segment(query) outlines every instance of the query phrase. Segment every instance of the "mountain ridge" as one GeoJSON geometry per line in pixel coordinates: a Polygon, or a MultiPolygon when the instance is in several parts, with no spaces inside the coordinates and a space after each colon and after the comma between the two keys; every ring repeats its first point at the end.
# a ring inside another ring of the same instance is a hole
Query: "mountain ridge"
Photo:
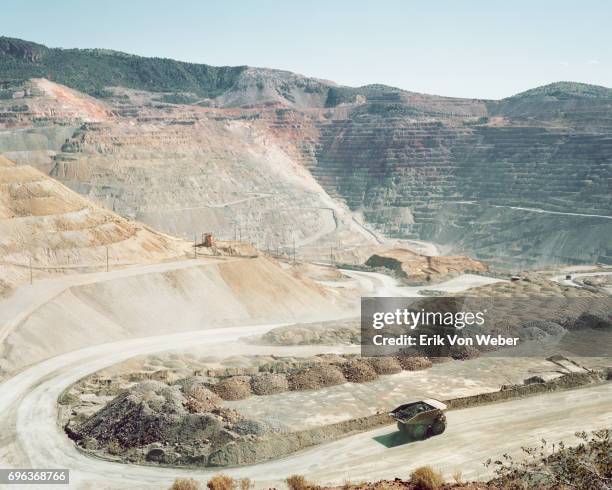
{"type": "Polygon", "coordinates": [[[105,87],[122,86],[127,88],[160,92],[191,92],[202,97],[212,98],[225,97],[226,103],[248,104],[243,97],[231,97],[231,91],[249,90],[264,91],[266,83],[290,104],[296,97],[296,92],[321,95],[301,97],[310,102],[312,98],[317,106],[332,107],[345,103],[354,103],[358,96],[379,97],[392,93],[422,96],[439,97],[456,100],[471,100],[492,103],[537,96],[567,96],[612,98],[612,88],[578,82],[560,81],[533,88],[502,99],[450,97],[436,94],[424,94],[381,84],[371,84],[355,87],[340,85],[332,81],[306,76],[285,70],[246,66],[218,66],[180,61],[171,58],[145,57],[120,51],[97,48],[50,48],[42,44],[16,38],[0,36],[0,68],[5,78],[12,79],[47,78],[93,96],[105,96],[105,87]]]}

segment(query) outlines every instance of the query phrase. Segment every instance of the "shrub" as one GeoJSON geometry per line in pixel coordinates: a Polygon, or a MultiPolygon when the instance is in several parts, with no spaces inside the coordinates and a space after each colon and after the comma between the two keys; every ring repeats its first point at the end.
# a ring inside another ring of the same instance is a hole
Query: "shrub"
{"type": "Polygon", "coordinates": [[[458,469],[453,472],[453,479],[455,482],[455,483],[459,485],[463,483],[462,475],[462,471],[459,469],[458,469]]]}
{"type": "Polygon", "coordinates": [[[106,448],[109,454],[114,455],[118,455],[122,453],[123,449],[119,442],[115,439],[111,439],[108,443],[106,448]]]}
{"type": "Polygon", "coordinates": [[[445,483],[441,473],[435,470],[430,466],[421,466],[410,473],[410,483],[414,485],[417,490],[435,490],[439,488],[445,483]]]}
{"type": "Polygon", "coordinates": [[[229,476],[221,474],[213,475],[207,483],[208,490],[233,490],[235,487],[235,483],[233,479],[229,476]]]}
{"type": "Polygon", "coordinates": [[[612,466],[610,462],[610,454],[612,450],[612,443],[611,432],[608,428],[588,434],[584,432],[579,432],[575,434],[581,442],[575,447],[566,447],[563,442],[550,445],[543,439],[539,447],[522,448],[527,458],[515,462],[511,456],[505,454],[498,460],[485,462],[486,467],[493,466],[496,478],[491,482],[506,489],[541,488],[574,488],[580,490],[606,490],[610,488],[609,483],[612,479],[612,466]]]}
{"type": "Polygon", "coordinates": [[[286,479],[286,483],[290,490],[309,490],[312,486],[305,478],[303,475],[292,475],[286,479]]]}
{"type": "Polygon", "coordinates": [[[200,490],[200,486],[198,482],[191,478],[177,478],[169,489],[170,490],[200,490]]]}
{"type": "Polygon", "coordinates": [[[249,490],[251,486],[251,482],[249,478],[242,478],[239,482],[241,490],[249,490]]]}

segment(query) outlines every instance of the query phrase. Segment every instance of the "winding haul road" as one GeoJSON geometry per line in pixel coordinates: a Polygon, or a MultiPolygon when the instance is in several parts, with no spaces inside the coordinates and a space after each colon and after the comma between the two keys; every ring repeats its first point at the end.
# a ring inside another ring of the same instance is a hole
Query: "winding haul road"
{"type": "MultiPolygon", "coordinates": [[[[449,412],[449,427],[443,435],[424,441],[398,445],[394,426],[385,427],[351,436],[297,453],[285,458],[248,467],[222,470],[235,477],[248,477],[259,487],[278,486],[287,475],[295,473],[303,474],[320,484],[386,477],[406,477],[411,468],[425,464],[436,466],[448,477],[459,468],[467,480],[488,474],[481,462],[504,453],[520,456],[522,446],[535,445],[542,439],[572,441],[576,430],[591,430],[612,426],[612,387],[609,383],[584,389],[556,393],[491,405],[449,412]]],[[[120,341],[82,349],[57,356],[30,367],[0,385],[0,468],[69,468],[71,472],[71,488],[106,488],[110,489],[167,488],[177,476],[190,476],[203,481],[214,472],[209,470],[193,470],[127,465],[94,459],[81,453],[59,428],[57,400],[63,390],[84,376],[103,368],[134,356],[188,346],[205,345],[214,350],[231,349],[231,344],[241,337],[263,333],[277,325],[259,325],[206,330],[120,341]]],[[[382,287],[374,292],[396,294],[401,288],[377,276],[361,276],[362,280],[383,281],[382,287]]]]}
{"type": "MultiPolygon", "coordinates": [[[[455,469],[461,469],[465,478],[475,478],[487,474],[482,462],[505,452],[520,456],[520,446],[535,444],[541,439],[572,441],[576,430],[591,430],[612,426],[612,384],[598,386],[468,409],[448,412],[449,428],[442,436],[419,442],[397,445],[394,425],[362,433],[304,451],[282,459],[248,467],[223,471],[235,477],[248,477],[260,487],[276,485],[290,473],[304,474],[320,483],[341,483],[348,478],[355,480],[387,477],[406,476],[411,468],[424,464],[434,464],[449,476],[455,469]]],[[[50,359],[28,369],[4,383],[0,393],[1,432],[0,467],[70,468],[73,488],[158,488],[167,488],[175,477],[184,475],[205,479],[214,472],[126,465],[93,459],[79,452],[57,424],[57,399],[64,389],[85,375],[133,356],[198,344],[220,349],[243,336],[262,333],[275,325],[257,325],[168,335],[118,342],[87,348],[50,359]]]]}

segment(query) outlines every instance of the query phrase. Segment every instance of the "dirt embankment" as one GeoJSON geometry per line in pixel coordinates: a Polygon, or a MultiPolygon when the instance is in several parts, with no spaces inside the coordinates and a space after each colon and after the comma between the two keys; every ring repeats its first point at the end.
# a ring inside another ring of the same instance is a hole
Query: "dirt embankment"
{"type": "MultiPolygon", "coordinates": [[[[118,385],[111,380],[95,377],[83,380],[62,395],[60,402],[63,408],[61,417],[70,417],[65,424],[66,432],[83,448],[96,454],[117,456],[124,460],[135,462],[151,461],[183,465],[190,464],[214,465],[217,457],[231,445],[256,442],[261,443],[257,450],[266,459],[274,456],[265,456],[278,443],[287,452],[296,451],[306,439],[315,445],[322,436],[315,432],[305,438],[293,435],[298,433],[284,432],[286,438],[268,440],[269,436],[282,430],[279,425],[248,418],[232,409],[222,405],[222,400],[239,400],[255,395],[270,395],[287,391],[313,390],[349,382],[361,383],[377,379],[379,374],[392,374],[402,370],[402,364],[396,359],[363,359],[332,354],[305,358],[297,362],[293,359],[279,360],[260,366],[265,370],[253,375],[237,375],[216,379],[205,376],[194,376],[172,382],[152,379],[130,384],[116,395],[118,385]],[[100,400],[109,400],[102,408],[98,409],[100,400]]],[[[338,437],[344,432],[367,429],[375,422],[369,418],[333,425],[333,433],[338,437]]],[[[405,368],[424,369],[432,365],[424,359],[419,363],[411,363],[405,368]]]]}
{"type": "Polygon", "coordinates": [[[143,273],[118,277],[104,281],[70,287],[57,295],[34,311],[10,332],[0,347],[1,368],[7,373],[54,355],[84,347],[120,339],[210,328],[254,324],[310,321],[346,316],[347,306],[343,298],[308,279],[286,271],[274,261],[263,257],[253,258],[213,258],[208,262],[165,270],[161,264],[159,272],[147,270],[143,273]],[[54,326],[53,336],[48,335],[48,325],[54,326]]]}
{"type": "Polygon", "coordinates": [[[280,345],[284,346],[303,345],[321,345],[360,344],[360,322],[359,318],[345,320],[330,322],[320,322],[316,323],[291,325],[275,328],[264,334],[258,338],[252,340],[253,343],[264,345],[280,345]]]}
{"type": "Polygon", "coordinates": [[[162,260],[183,258],[189,250],[189,243],[155,231],[143,224],[126,219],[93,203],[41,172],[27,165],[16,165],[3,157],[0,162],[0,281],[13,288],[30,280],[30,264],[35,280],[63,270],[92,267],[104,268],[108,259],[111,266],[157,262],[162,260]]]}

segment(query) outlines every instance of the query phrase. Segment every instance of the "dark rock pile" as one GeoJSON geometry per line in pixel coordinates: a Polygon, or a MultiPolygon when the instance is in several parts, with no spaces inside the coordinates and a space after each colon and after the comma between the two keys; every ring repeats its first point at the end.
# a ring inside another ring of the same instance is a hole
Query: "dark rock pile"
{"type": "MultiPolygon", "coordinates": [[[[103,408],[80,424],[67,427],[69,435],[84,445],[105,448],[112,454],[120,453],[131,448],[156,447],[171,447],[178,445],[214,446],[245,437],[260,436],[272,430],[267,426],[257,421],[249,420],[234,410],[219,406],[222,399],[205,386],[203,379],[191,378],[172,385],[157,381],[147,381],[140,383],[118,395],[103,408]]],[[[243,385],[235,381],[224,385],[232,388],[243,385]]]]}

